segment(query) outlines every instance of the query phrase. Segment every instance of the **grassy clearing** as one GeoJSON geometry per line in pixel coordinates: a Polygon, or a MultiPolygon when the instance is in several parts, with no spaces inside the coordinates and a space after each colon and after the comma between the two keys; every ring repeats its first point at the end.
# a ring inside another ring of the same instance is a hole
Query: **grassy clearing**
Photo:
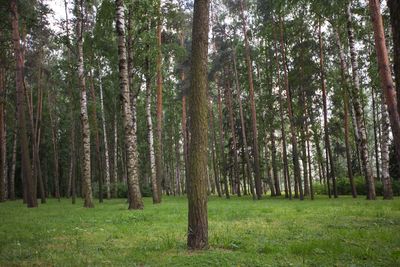
{"type": "Polygon", "coordinates": [[[290,201],[283,199],[266,199],[255,202],[245,197],[228,200],[211,197],[209,203],[209,229],[210,249],[203,252],[187,252],[186,247],[187,203],[185,197],[164,197],[162,205],[151,205],[151,199],[145,199],[145,209],[141,211],[127,211],[127,205],[123,199],[107,201],[103,204],[97,204],[95,209],[83,209],[81,201],[72,206],[69,200],[63,199],[60,204],[54,199],[36,209],[28,209],[19,202],[8,202],[0,204],[0,266],[58,265],[62,266],[222,266],[400,266],[400,198],[393,201],[367,201],[362,197],[356,200],[346,197],[330,200],[320,195],[315,201],[290,201]]]}

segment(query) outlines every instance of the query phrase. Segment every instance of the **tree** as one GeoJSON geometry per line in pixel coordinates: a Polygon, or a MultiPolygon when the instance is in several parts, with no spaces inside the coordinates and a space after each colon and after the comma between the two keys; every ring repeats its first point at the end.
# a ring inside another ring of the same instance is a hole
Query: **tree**
{"type": "Polygon", "coordinates": [[[119,77],[121,96],[123,107],[123,121],[125,137],[125,143],[127,154],[127,166],[129,198],[129,209],[143,209],[143,203],[140,190],[137,166],[137,150],[136,135],[134,129],[129,87],[128,74],[127,56],[125,36],[125,18],[123,0],[116,0],[116,26],[118,38],[119,77]]]}
{"type": "Polygon", "coordinates": [[[83,154],[83,172],[82,174],[83,178],[84,203],[84,207],[89,208],[93,208],[94,206],[92,196],[91,176],[90,139],[90,131],[88,115],[87,104],[86,83],[85,79],[83,45],[83,0],[76,0],[77,19],[77,23],[76,27],[77,33],[78,61],[78,74],[80,90],[81,94],[80,103],[81,116],[82,132],[83,154]]]}
{"type": "Polygon", "coordinates": [[[397,96],[392,77],[391,68],[389,61],[388,53],[387,49],[382,17],[380,11],[380,2],[376,0],[370,0],[369,4],[371,15],[372,23],[374,31],[375,42],[375,46],[377,57],[379,73],[381,84],[382,89],[385,96],[392,131],[394,139],[394,143],[396,150],[397,158],[400,163],[400,119],[398,105],[396,96],[397,96]]]}
{"type": "Polygon", "coordinates": [[[189,129],[191,139],[189,153],[188,205],[189,209],[188,224],[188,236],[187,243],[190,250],[204,249],[208,247],[208,226],[207,203],[207,113],[208,115],[207,106],[207,74],[208,42],[209,20],[209,0],[195,0],[194,5],[192,39],[191,79],[191,84],[189,94],[189,116],[190,120],[189,129]]]}
{"type": "Polygon", "coordinates": [[[26,189],[26,193],[27,207],[30,208],[38,206],[36,195],[36,182],[32,176],[31,167],[31,162],[27,132],[25,114],[25,96],[23,84],[24,78],[23,74],[24,68],[23,52],[20,45],[19,20],[19,14],[16,0],[12,0],[10,4],[12,28],[12,35],[16,67],[16,72],[15,76],[16,85],[18,124],[18,132],[21,150],[21,157],[23,177],[24,186],[26,189]]]}
{"type": "Polygon", "coordinates": [[[360,139],[359,140],[359,147],[361,154],[362,163],[365,180],[367,189],[367,199],[372,200],[376,199],[374,179],[372,174],[372,170],[369,159],[367,138],[366,127],[365,128],[363,109],[361,105],[360,98],[360,82],[358,65],[357,58],[357,54],[355,49],[353,28],[352,24],[351,1],[350,1],[347,7],[347,25],[348,35],[350,50],[352,70],[353,78],[353,84],[351,92],[352,94],[352,99],[354,110],[358,134],[360,139]]]}

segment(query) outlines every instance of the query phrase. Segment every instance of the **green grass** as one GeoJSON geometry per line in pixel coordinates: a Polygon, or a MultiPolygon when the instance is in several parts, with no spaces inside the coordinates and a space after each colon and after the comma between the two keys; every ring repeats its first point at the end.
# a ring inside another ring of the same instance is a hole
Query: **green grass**
{"type": "Polygon", "coordinates": [[[230,200],[211,197],[209,203],[209,237],[210,249],[202,252],[190,252],[186,250],[187,202],[185,197],[164,197],[162,205],[151,205],[151,199],[145,198],[145,209],[141,211],[128,211],[126,201],[122,199],[106,201],[102,204],[96,203],[95,209],[84,209],[81,201],[74,205],[70,204],[70,200],[63,199],[60,203],[53,199],[36,209],[27,209],[20,201],[0,203],[0,266],[29,266],[33,265],[58,266],[400,266],[400,198],[390,201],[366,201],[363,196],[355,200],[348,197],[330,200],[321,195],[314,201],[304,201],[266,198],[261,201],[254,201],[246,197],[240,198],[234,197],[230,200]]]}

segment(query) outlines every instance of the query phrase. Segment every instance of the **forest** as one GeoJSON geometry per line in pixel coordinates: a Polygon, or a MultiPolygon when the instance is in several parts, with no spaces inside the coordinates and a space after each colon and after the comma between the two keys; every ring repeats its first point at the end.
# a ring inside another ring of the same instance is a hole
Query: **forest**
{"type": "Polygon", "coordinates": [[[400,0],[394,0],[4,0],[0,1],[0,266],[381,266],[400,266],[400,0]]]}

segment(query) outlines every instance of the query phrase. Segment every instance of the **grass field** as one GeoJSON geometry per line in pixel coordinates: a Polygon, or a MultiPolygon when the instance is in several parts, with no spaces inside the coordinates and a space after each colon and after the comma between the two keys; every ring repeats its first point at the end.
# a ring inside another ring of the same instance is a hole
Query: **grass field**
{"type": "Polygon", "coordinates": [[[0,203],[0,266],[7,266],[145,266],[400,266],[400,198],[393,201],[366,201],[363,196],[355,200],[348,197],[330,200],[320,195],[315,201],[304,201],[266,198],[256,202],[247,197],[240,198],[234,197],[230,200],[211,197],[209,203],[209,238],[210,248],[203,252],[190,252],[186,250],[187,204],[185,197],[164,197],[162,205],[152,205],[149,198],[145,198],[145,209],[141,211],[127,211],[127,205],[123,199],[106,201],[102,204],[96,203],[95,209],[84,209],[81,201],[74,205],[70,204],[70,200],[64,199],[59,202],[52,200],[36,209],[27,209],[20,201],[0,203]]]}

